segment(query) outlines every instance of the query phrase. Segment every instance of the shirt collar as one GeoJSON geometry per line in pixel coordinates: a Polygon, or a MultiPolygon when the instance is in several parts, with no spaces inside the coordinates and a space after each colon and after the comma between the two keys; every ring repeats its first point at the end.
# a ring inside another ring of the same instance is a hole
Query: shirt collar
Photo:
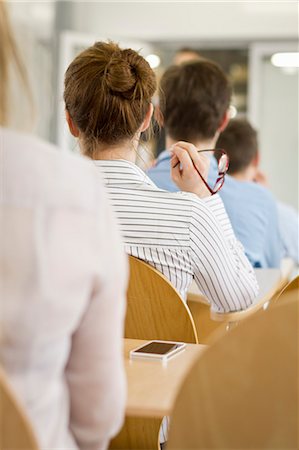
{"type": "Polygon", "coordinates": [[[153,187],[157,187],[156,186],[145,173],[144,171],[140,169],[137,165],[131,162],[126,160],[119,159],[117,160],[94,160],[93,162],[96,166],[100,168],[106,183],[110,185],[117,184],[145,184],[153,187]]]}
{"type": "Polygon", "coordinates": [[[167,149],[163,151],[162,151],[159,156],[158,155],[157,161],[156,163],[158,164],[163,161],[165,160],[169,160],[171,159],[171,155],[167,149]]]}

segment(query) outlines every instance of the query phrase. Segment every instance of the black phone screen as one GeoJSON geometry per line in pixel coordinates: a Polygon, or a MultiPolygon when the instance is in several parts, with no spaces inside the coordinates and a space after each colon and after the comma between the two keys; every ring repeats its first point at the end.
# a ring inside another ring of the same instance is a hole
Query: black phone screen
{"type": "Polygon", "coordinates": [[[135,353],[150,353],[163,355],[179,347],[181,345],[179,344],[170,343],[158,342],[152,342],[144,346],[135,351],[135,353]]]}

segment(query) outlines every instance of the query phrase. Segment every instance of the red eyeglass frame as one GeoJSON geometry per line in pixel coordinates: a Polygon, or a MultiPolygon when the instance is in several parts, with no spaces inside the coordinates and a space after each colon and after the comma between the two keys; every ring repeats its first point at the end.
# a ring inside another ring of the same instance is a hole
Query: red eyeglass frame
{"type": "MultiPolygon", "coordinates": [[[[218,167],[218,176],[214,185],[214,186],[213,190],[208,184],[199,171],[192,160],[193,165],[198,174],[208,190],[213,195],[220,191],[220,190],[223,186],[225,179],[225,175],[227,172],[229,165],[229,157],[226,152],[225,150],[218,148],[214,149],[210,149],[198,150],[198,153],[205,152],[220,152],[221,154],[219,161],[216,157],[218,164],[222,156],[226,155],[226,163],[225,168],[223,171],[219,171],[219,164],[218,167]],[[219,186],[216,190],[215,187],[220,182],[219,186]]],[[[173,168],[178,167],[176,166],[180,163],[178,161],[173,168]]]]}

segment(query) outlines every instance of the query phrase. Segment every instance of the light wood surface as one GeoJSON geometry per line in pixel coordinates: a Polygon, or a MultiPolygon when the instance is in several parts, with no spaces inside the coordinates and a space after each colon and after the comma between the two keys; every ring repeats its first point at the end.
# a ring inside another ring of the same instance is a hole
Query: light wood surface
{"type": "Polygon", "coordinates": [[[206,348],[206,346],[197,344],[187,344],[186,349],[176,355],[164,364],[160,361],[141,359],[130,360],[129,355],[129,351],[148,341],[145,340],[124,339],[124,347],[125,369],[126,370],[128,391],[125,422],[120,432],[110,443],[110,449],[121,450],[159,450],[159,432],[163,417],[171,414],[177,393],[186,375],[198,357],[206,348]]]}
{"type": "Polygon", "coordinates": [[[211,318],[210,305],[207,303],[203,303],[197,300],[199,299],[192,300],[192,295],[190,299],[189,293],[187,299],[187,304],[191,312],[197,332],[198,339],[201,344],[212,344],[216,330],[217,332],[217,338],[219,338],[221,334],[225,334],[227,330],[228,326],[226,322],[222,321],[216,321],[211,318]]]}
{"type": "Polygon", "coordinates": [[[186,349],[171,358],[164,366],[160,361],[141,359],[130,360],[129,355],[129,351],[148,341],[125,339],[125,368],[127,377],[128,393],[126,411],[126,415],[131,416],[137,416],[157,418],[161,418],[166,415],[169,415],[172,409],[175,396],[185,375],[198,356],[206,349],[206,346],[198,344],[187,344],[186,349]]]}
{"type": "Polygon", "coordinates": [[[9,384],[6,376],[2,368],[0,366],[0,450],[22,450],[27,449],[34,450],[38,450],[38,445],[33,430],[29,421],[23,408],[15,396],[12,389],[9,384]]]}
{"type": "Polygon", "coordinates": [[[160,450],[159,437],[159,433],[162,419],[158,419],[138,417],[127,417],[121,430],[115,438],[110,442],[109,449],[112,450],[160,450]]]}
{"type": "Polygon", "coordinates": [[[168,280],[159,272],[143,261],[130,256],[130,277],[127,295],[127,309],[125,325],[125,337],[128,338],[152,340],[153,339],[179,341],[193,343],[197,343],[198,339],[193,319],[188,308],[176,290],[168,280]]]}
{"type": "Polygon", "coordinates": [[[298,399],[298,299],[293,290],[293,298],[280,303],[271,309],[259,313],[247,319],[207,350],[197,361],[187,377],[177,398],[170,425],[170,434],[167,450],[234,449],[299,449],[298,434],[299,426],[298,399]]]}
{"type": "Polygon", "coordinates": [[[286,295],[294,291],[297,292],[297,296],[299,296],[299,276],[297,275],[293,280],[289,282],[277,296],[275,299],[274,304],[278,301],[280,301],[285,298],[286,295]]]}

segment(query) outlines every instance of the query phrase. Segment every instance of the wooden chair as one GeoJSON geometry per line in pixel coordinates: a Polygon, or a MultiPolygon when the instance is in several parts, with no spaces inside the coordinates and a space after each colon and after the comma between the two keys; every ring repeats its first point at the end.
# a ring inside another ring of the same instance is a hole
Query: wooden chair
{"type": "Polygon", "coordinates": [[[176,290],[164,275],[148,264],[141,260],[130,256],[130,277],[127,295],[127,309],[125,325],[125,337],[128,338],[149,340],[153,339],[181,341],[191,343],[198,343],[197,334],[191,314],[188,308],[176,290]]]}
{"type": "MultiPolygon", "coordinates": [[[[125,324],[125,338],[150,340],[155,339],[181,341],[191,343],[198,343],[197,335],[192,317],[188,308],[176,290],[166,278],[154,268],[145,262],[129,255],[130,269],[130,277],[127,295],[127,310],[125,324]]],[[[125,422],[120,432],[110,443],[109,449],[126,450],[131,449],[156,450],[160,448],[158,440],[160,427],[162,419],[147,417],[126,417],[125,422]]]]}
{"type": "Polygon", "coordinates": [[[299,275],[297,275],[294,279],[289,282],[279,293],[274,300],[274,304],[278,301],[279,301],[283,300],[286,296],[288,294],[292,292],[292,293],[296,291],[297,293],[298,298],[299,296],[299,275]]]}
{"type": "Polygon", "coordinates": [[[30,423],[22,406],[20,405],[7,381],[4,371],[0,368],[0,450],[38,450],[38,445],[30,423]]]}
{"type": "Polygon", "coordinates": [[[256,314],[245,320],[210,347],[200,356],[187,376],[178,395],[171,420],[170,433],[167,450],[216,449],[298,449],[298,431],[299,427],[298,400],[298,321],[299,302],[292,292],[289,299],[268,310],[256,314]]]}
{"type": "Polygon", "coordinates": [[[217,337],[220,337],[220,333],[224,334],[227,330],[227,323],[214,320],[211,317],[211,313],[210,304],[206,300],[204,296],[196,295],[188,292],[187,300],[187,304],[191,313],[193,319],[197,333],[198,339],[201,344],[210,344],[214,341],[215,332],[217,333],[217,337]]]}
{"type": "Polygon", "coordinates": [[[211,311],[208,303],[204,296],[199,293],[197,286],[193,283],[188,292],[187,303],[193,317],[198,336],[199,342],[205,344],[212,344],[218,338],[247,318],[261,310],[267,308],[272,305],[277,295],[286,285],[292,266],[289,260],[284,260],[284,266],[280,269],[256,269],[255,271],[260,289],[259,295],[255,301],[248,309],[240,311],[222,313],[211,311]]]}

